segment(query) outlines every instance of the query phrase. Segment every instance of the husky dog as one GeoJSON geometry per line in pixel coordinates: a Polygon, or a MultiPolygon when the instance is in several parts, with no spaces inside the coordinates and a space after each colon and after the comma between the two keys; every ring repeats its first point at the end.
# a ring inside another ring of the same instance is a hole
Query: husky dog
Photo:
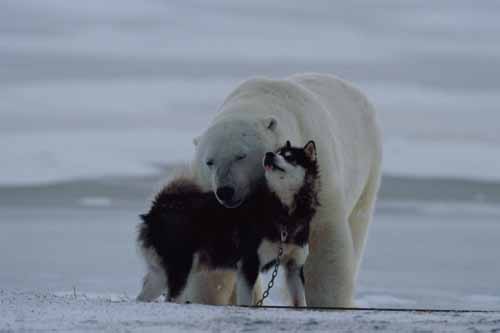
{"type": "Polygon", "coordinates": [[[149,212],[141,217],[143,222],[140,226],[138,241],[148,266],[142,290],[137,299],[141,301],[151,301],[159,297],[166,287],[169,300],[177,302],[188,282],[191,272],[202,269],[228,269],[237,271],[237,304],[251,306],[253,289],[260,272],[268,270],[275,265],[281,244],[283,251],[280,261],[286,269],[286,281],[294,306],[306,306],[304,287],[303,266],[308,254],[309,224],[315,213],[318,205],[319,176],[315,143],[311,140],[303,147],[294,147],[288,142],[276,152],[267,152],[264,157],[265,179],[253,196],[238,208],[229,209],[220,205],[212,192],[205,192],[189,177],[176,177],[157,195],[149,212]]]}

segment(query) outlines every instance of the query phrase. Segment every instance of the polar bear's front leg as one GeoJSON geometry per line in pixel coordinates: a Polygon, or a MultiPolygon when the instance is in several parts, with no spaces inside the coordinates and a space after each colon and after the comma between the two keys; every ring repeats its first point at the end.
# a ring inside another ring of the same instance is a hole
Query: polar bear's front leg
{"type": "Polygon", "coordinates": [[[162,293],[166,288],[166,278],[164,272],[160,270],[156,270],[150,269],[144,278],[143,285],[142,289],[140,293],[137,297],[137,301],[144,302],[151,302],[157,299],[162,293]]]}
{"type": "Polygon", "coordinates": [[[346,217],[339,216],[335,220],[335,215],[328,211],[326,202],[311,223],[311,233],[309,239],[309,247],[310,251],[304,269],[305,280],[306,298],[308,306],[349,307],[353,307],[353,299],[355,280],[355,259],[350,229],[346,217]]]}
{"type": "Polygon", "coordinates": [[[253,292],[260,270],[260,263],[259,258],[256,254],[244,257],[238,264],[237,285],[237,305],[241,305],[248,306],[253,305],[253,292]]]}
{"type": "Polygon", "coordinates": [[[239,274],[238,275],[236,286],[236,301],[237,305],[242,306],[249,306],[253,305],[252,300],[252,293],[253,287],[251,283],[243,276],[239,274]]]}
{"type": "Polygon", "coordinates": [[[236,280],[236,275],[234,271],[230,270],[211,270],[207,271],[203,270],[192,274],[187,287],[183,296],[183,301],[187,301],[192,303],[196,303],[218,305],[226,305],[230,303],[236,280]]]}

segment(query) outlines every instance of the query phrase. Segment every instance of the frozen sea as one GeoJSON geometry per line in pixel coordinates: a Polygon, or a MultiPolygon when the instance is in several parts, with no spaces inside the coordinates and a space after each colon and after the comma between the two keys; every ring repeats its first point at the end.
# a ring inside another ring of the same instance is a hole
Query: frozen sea
{"type": "MultiPolygon", "coordinates": [[[[260,75],[278,77],[305,71],[330,72],[353,82],[365,92],[377,108],[384,133],[384,177],[374,223],[371,228],[357,289],[357,304],[368,307],[500,309],[500,42],[500,3],[491,0],[474,3],[467,1],[351,1],[346,3],[289,1],[253,1],[239,4],[231,1],[88,1],[84,2],[17,0],[1,1],[0,7],[0,312],[11,314],[0,323],[11,329],[55,329],[35,324],[40,318],[73,318],[80,308],[103,309],[102,298],[128,303],[138,292],[143,269],[134,245],[137,215],[145,210],[150,197],[174,165],[190,159],[193,153],[192,138],[201,132],[231,89],[246,77],[260,75]],[[72,300],[73,289],[83,296],[65,312],[58,311],[72,300]],[[34,314],[28,310],[54,303],[54,309],[34,314]]],[[[91,311],[83,326],[71,325],[65,329],[125,329],[129,326],[99,326],[103,318],[91,311]]],[[[137,329],[142,321],[155,325],[146,313],[131,327],[137,329]]],[[[281,288],[275,290],[271,302],[281,304],[281,288]]],[[[207,310],[211,319],[219,317],[218,310],[207,310]]],[[[147,312],[136,308],[124,314],[147,312]]]]}

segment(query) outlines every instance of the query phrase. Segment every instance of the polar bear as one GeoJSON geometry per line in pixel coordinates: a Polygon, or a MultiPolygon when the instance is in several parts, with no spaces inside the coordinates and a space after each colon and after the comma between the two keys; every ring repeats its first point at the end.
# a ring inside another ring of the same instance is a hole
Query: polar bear
{"type": "MultiPolygon", "coordinates": [[[[376,120],[374,108],[360,91],[349,83],[331,75],[311,73],[293,75],[284,79],[254,78],[241,83],[224,101],[219,111],[202,135],[195,139],[196,151],[192,166],[195,177],[203,188],[213,191],[218,201],[228,209],[239,206],[257,187],[264,177],[264,170],[259,166],[266,151],[275,150],[287,140],[302,145],[313,139],[316,143],[321,181],[319,197],[321,204],[311,224],[310,251],[304,270],[307,302],[309,306],[353,306],[353,297],[356,277],[362,256],[368,227],[372,218],[381,176],[382,148],[380,131],[376,120]]],[[[220,272],[215,275],[198,276],[185,296],[193,302],[223,304],[229,302],[235,278],[228,273],[220,272]]]]}

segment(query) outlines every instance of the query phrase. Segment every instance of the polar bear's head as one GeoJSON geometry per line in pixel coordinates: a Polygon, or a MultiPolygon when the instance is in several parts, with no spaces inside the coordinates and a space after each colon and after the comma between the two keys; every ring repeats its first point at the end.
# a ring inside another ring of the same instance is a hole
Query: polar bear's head
{"type": "Polygon", "coordinates": [[[262,159],[266,151],[272,150],[277,143],[276,135],[277,121],[273,116],[258,120],[249,120],[235,119],[217,122],[205,131],[199,138],[195,139],[196,151],[194,169],[202,186],[213,191],[218,201],[227,208],[234,208],[239,206],[264,178],[264,171],[261,165],[262,159]]]}

